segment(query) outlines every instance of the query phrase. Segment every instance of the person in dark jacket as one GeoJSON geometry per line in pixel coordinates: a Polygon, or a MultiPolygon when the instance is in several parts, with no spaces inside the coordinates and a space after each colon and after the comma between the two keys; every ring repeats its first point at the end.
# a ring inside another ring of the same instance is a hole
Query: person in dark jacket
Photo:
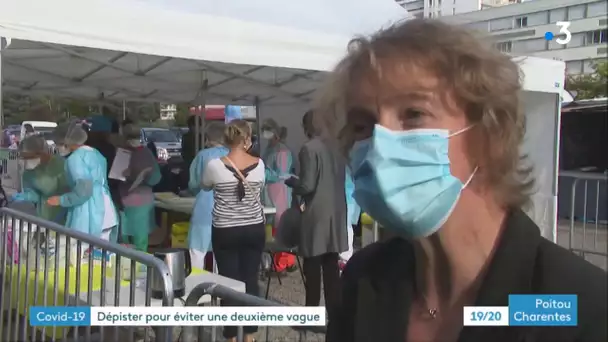
{"type": "MultiPolygon", "coordinates": [[[[85,144],[98,150],[105,158],[107,162],[108,173],[109,173],[116,155],[116,146],[111,142],[111,134],[118,134],[118,126],[114,120],[102,115],[97,115],[92,117],[91,116],[87,140],[85,144]]],[[[121,198],[118,189],[121,181],[113,179],[108,179],[108,184],[111,196],[114,203],[118,210],[122,210],[121,198]]]]}
{"type": "Polygon", "coordinates": [[[339,153],[338,149],[330,142],[320,137],[319,132],[313,123],[313,113],[309,111],[303,116],[303,126],[305,133],[310,140],[304,144],[299,153],[299,178],[292,177],[286,180],[285,184],[293,188],[293,194],[301,197],[303,204],[303,210],[298,253],[304,257],[303,270],[305,279],[306,297],[306,306],[318,306],[321,298],[321,273],[323,273],[323,282],[325,305],[330,316],[337,306],[339,297],[339,253],[348,250],[347,221],[347,213],[345,191],[345,164],[339,153]]]}
{"type": "Polygon", "coordinates": [[[362,209],[394,237],[370,245],[353,255],[342,274],[342,294],[337,314],[329,316],[327,341],[369,342],[374,341],[491,342],[607,342],[607,277],[603,270],[541,236],[539,227],[524,212],[535,188],[533,170],[522,155],[521,146],[524,139],[525,117],[520,108],[522,87],[519,67],[509,56],[484,43],[463,27],[426,19],[413,19],[377,32],[369,40],[353,42],[348,54],[329,77],[329,85],[315,110],[332,137],[341,137],[354,176],[355,198],[362,209]],[[488,317],[482,309],[465,311],[467,306],[486,307],[512,307],[493,318],[492,324],[527,323],[546,326],[473,326],[488,317]],[[371,119],[372,134],[365,139],[355,141],[356,123],[362,118],[371,119]],[[514,294],[530,294],[526,308],[515,309],[514,294]],[[553,296],[559,294],[577,296],[577,301],[553,296]],[[560,304],[573,309],[559,309],[560,304]]]}
{"type": "MultiPolygon", "coordinates": [[[[196,128],[196,116],[189,116],[187,123],[188,127],[188,132],[182,136],[182,148],[181,152],[182,158],[185,164],[189,167],[198,152],[196,149],[195,128],[196,128]]],[[[200,129],[199,131],[199,149],[203,149],[204,147],[203,135],[200,129]]]]}

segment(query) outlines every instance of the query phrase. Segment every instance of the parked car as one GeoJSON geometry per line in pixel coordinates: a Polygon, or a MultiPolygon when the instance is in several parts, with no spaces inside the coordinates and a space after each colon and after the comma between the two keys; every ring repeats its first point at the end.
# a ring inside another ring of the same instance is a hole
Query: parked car
{"type": "Polygon", "coordinates": [[[176,134],[172,130],[161,128],[141,128],[141,142],[145,145],[153,144],[156,149],[156,153],[160,162],[165,162],[171,158],[181,158],[181,143],[176,134]]]}
{"type": "Polygon", "coordinates": [[[24,121],[20,127],[20,141],[24,139],[27,134],[37,134],[43,136],[47,141],[48,145],[54,145],[54,142],[52,140],[52,134],[56,127],[57,127],[57,123],[53,122],[41,121],[24,121]]]}

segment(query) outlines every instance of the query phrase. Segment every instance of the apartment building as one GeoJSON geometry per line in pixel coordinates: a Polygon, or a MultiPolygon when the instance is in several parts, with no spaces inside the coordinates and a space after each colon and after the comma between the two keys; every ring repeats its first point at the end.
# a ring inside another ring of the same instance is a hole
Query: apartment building
{"type": "Polygon", "coordinates": [[[501,51],[514,55],[524,55],[555,59],[565,61],[568,74],[578,74],[592,72],[594,63],[608,57],[608,3],[604,0],[537,0],[441,18],[451,23],[462,24],[476,30],[487,32],[496,40],[496,45],[501,51]],[[571,41],[564,45],[557,44],[556,40],[546,41],[545,32],[550,32],[559,37],[560,28],[555,23],[562,21],[570,22],[571,41]]]}
{"type": "Polygon", "coordinates": [[[160,119],[163,120],[174,120],[177,112],[177,105],[173,104],[160,104],[160,119]]]}
{"type": "Polygon", "coordinates": [[[522,0],[397,0],[396,2],[415,17],[420,18],[437,18],[437,17],[454,15],[481,10],[481,9],[497,7],[520,2],[522,0]]]}

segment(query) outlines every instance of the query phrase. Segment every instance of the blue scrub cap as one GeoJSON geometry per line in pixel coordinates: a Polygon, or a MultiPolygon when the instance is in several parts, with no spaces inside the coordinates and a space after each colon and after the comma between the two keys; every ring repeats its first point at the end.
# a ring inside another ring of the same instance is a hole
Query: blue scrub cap
{"type": "Polygon", "coordinates": [[[96,115],[91,118],[90,123],[90,132],[103,132],[110,133],[112,130],[112,123],[111,119],[102,115],[96,115]]]}

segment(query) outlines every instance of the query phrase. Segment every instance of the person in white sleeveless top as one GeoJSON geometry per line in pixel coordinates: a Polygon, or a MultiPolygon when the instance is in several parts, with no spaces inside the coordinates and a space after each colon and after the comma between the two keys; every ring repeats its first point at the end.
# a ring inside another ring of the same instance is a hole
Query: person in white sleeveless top
{"type": "MultiPolygon", "coordinates": [[[[246,284],[246,293],[259,296],[258,272],[262,254],[265,244],[265,233],[263,208],[260,198],[265,182],[265,167],[262,160],[247,153],[252,145],[252,130],[250,124],[244,120],[234,120],[227,125],[224,132],[224,140],[226,145],[230,150],[226,157],[210,160],[205,167],[201,183],[203,190],[214,190],[214,204],[212,222],[212,248],[220,275],[241,281],[246,284]]],[[[236,327],[224,327],[224,337],[231,341],[236,341],[237,331],[236,327]]],[[[253,326],[244,327],[245,341],[253,341],[252,334],[257,331],[257,327],[253,326]]],[[[222,300],[222,305],[235,305],[225,300],[222,300]]]]}

